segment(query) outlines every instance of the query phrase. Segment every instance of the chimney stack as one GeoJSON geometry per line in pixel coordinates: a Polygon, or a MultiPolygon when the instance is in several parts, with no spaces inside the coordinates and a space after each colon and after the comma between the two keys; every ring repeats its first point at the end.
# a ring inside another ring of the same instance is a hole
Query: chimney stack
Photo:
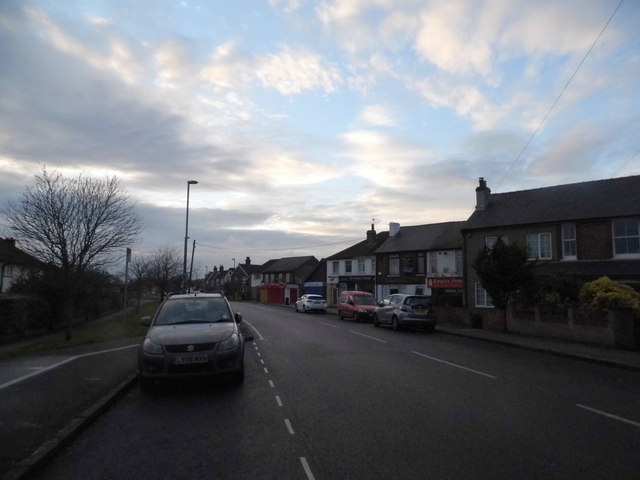
{"type": "Polygon", "coordinates": [[[399,233],[400,228],[400,224],[396,222],[390,222],[389,225],[389,236],[392,237],[393,237],[399,233]]]}
{"type": "Polygon", "coordinates": [[[245,265],[249,266],[250,264],[251,266],[251,260],[249,256],[247,256],[245,260],[245,265]]]}
{"type": "Polygon", "coordinates": [[[376,239],[376,232],[374,226],[374,224],[372,224],[371,227],[371,229],[366,232],[367,239],[368,243],[373,244],[375,243],[376,239]]]}
{"type": "Polygon", "coordinates": [[[490,200],[490,196],[491,190],[487,186],[484,177],[479,177],[479,185],[476,189],[476,205],[475,210],[484,210],[488,207],[490,200]]]}

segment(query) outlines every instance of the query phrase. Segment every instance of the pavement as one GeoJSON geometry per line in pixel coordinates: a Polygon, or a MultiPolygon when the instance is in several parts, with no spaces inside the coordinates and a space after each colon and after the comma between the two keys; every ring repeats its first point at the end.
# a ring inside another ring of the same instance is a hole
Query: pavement
{"type": "MultiPolygon", "coordinates": [[[[2,444],[0,451],[0,478],[7,480],[25,479],[42,467],[132,386],[137,382],[136,348],[142,338],[132,338],[108,343],[90,345],[44,354],[24,356],[0,361],[0,436],[2,444]]],[[[546,338],[532,337],[510,333],[445,325],[438,325],[437,331],[442,334],[456,335],[486,342],[491,342],[627,370],[640,371],[640,353],[546,338]]],[[[10,349],[11,345],[0,347],[0,351],[10,349]]],[[[336,314],[331,308],[328,314],[336,314]]]]}

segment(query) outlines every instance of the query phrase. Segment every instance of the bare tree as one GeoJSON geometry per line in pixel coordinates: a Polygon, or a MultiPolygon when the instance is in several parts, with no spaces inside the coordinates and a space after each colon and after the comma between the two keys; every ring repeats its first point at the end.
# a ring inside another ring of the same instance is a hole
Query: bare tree
{"type": "Polygon", "coordinates": [[[181,257],[175,249],[165,248],[159,249],[153,253],[149,265],[149,276],[152,282],[159,292],[160,300],[164,299],[165,294],[169,292],[173,286],[179,287],[179,283],[181,280],[180,273],[182,270],[181,257]]]}
{"type": "Polygon", "coordinates": [[[101,180],[89,178],[82,174],[75,178],[64,178],[60,172],[51,173],[43,166],[40,174],[36,175],[34,185],[27,188],[19,202],[10,202],[7,214],[11,230],[22,240],[21,248],[43,262],[57,266],[60,270],[64,294],[64,315],[67,327],[65,336],[70,339],[74,316],[73,305],[83,273],[90,269],[104,266],[110,263],[112,254],[134,242],[142,227],[141,222],[127,196],[121,188],[117,176],[101,180]]]}
{"type": "Polygon", "coordinates": [[[136,296],[136,305],[135,314],[139,313],[141,298],[150,283],[150,273],[151,261],[145,258],[135,257],[130,264],[130,268],[132,284],[134,288],[136,296]]]}

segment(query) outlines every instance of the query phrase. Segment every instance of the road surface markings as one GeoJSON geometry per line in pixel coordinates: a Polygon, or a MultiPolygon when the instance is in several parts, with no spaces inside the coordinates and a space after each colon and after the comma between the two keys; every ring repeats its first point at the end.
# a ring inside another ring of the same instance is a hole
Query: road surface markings
{"type": "Polygon", "coordinates": [[[440,359],[426,355],[416,351],[412,351],[411,353],[428,359],[448,365],[457,368],[464,370],[493,379],[497,379],[497,377],[477,370],[472,369],[456,364],[440,359]]]}
{"type": "Polygon", "coordinates": [[[276,395],[275,398],[277,403],[279,407],[283,407],[283,404],[281,399],[280,396],[276,395]]]}
{"type": "Polygon", "coordinates": [[[304,470],[307,476],[308,480],[315,480],[315,478],[313,474],[305,457],[300,457],[300,460],[302,464],[304,470]]]}
{"type": "Polygon", "coordinates": [[[31,373],[15,379],[1,385],[0,386],[0,390],[21,382],[27,379],[43,373],[54,369],[77,359],[85,357],[97,355],[105,353],[109,353],[121,350],[133,348],[137,348],[139,346],[136,344],[112,349],[89,353],[73,356],[55,364],[40,369],[31,373]]]}
{"type": "MultiPolygon", "coordinates": [[[[264,338],[261,333],[257,330],[257,328],[252,325],[252,324],[245,320],[243,320],[249,327],[255,331],[258,336],[260,340],[264,340],[264,338]]],[[[254,344],[255,346],[255,341],[254,344]]]]}
{"type": "Polygon", "coordinates": [[[263,359],[260,359],[261,364],[264,365],[265,363],[263,359]]]}
{"type": "Polygon", "coordinates": [[[317,322],[323,325],[337,329],[340,329],[340,327],[335,325],[324,322],[317,322]]]}
{"type": "Polygon", "coordinates": [[[267,375],[269,372],[267,368],[265,366],[264,370],[267,375]]]}
{"type": "Polygon", "coordinates": [[[349,331],[352,333],[356,335],[357,335],[368,338],[369,339],[374,340],[381,343],[388,343],[388,342],[371,336],[360,333],[356,331],[349,331]]]}
{"type": "Polygon", "coordinates": [[[288,431],[291,435],[294,435],[295,433],[293,429],[290,421],[288,420],[290,419],[285,419],[284,421],[288,431]]]}
{"type": "Polygon", "coordinates": [[[271,388],[275,388],[275,385],[273,381],[271,380],[269,380],[269,384],[271,388]]]}
{"type": "Polygon", "coordinates": [[[640,428],[640,423],[621,417],[599,410],[580,404],[576,404],[577,407],[584,409],[589,411],[606,417],[612,419],[635,426],[640,428]]]}

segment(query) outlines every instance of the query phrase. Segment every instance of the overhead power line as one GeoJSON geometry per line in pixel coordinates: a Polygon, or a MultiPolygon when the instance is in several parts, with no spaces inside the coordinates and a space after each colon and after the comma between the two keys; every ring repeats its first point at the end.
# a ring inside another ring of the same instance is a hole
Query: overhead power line
{"type": "Polygon", "coordinates": [[[640,150],[638,150],[626,161],[621,165],[611,177],[612,178],[613,178],[628,164],[639,154],[640,154],[640,150]]]}
{"type": "Polygon", "coordinates": [[[515,166],[520,160],[522,156],[529,146],[549,116],[564,93],[581,67],[595,46],[622,4],[624,0],[620,0],[618,4],[604,26],[596,37],[594,41],[583,57],[574,71],[564,86],[539,124],[522,149],[498,184],[496,188],[499,188],[515,166]]]}

